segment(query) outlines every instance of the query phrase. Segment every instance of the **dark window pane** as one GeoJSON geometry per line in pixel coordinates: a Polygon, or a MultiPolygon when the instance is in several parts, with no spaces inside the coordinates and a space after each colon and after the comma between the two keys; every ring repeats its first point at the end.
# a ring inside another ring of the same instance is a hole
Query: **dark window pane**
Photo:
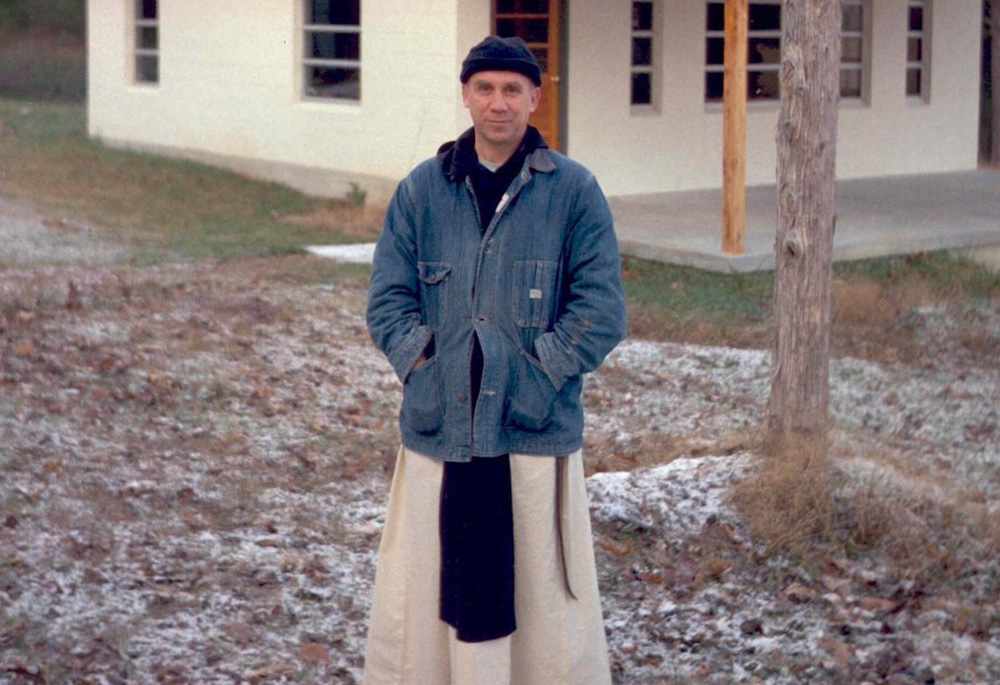
{"type": "Polygon", "coordinates": [[[636,66],[648,66],[652,64],[652,40],[649,38],[633,38],[632,43],[632,64],[636,66]]]}
{"type": "Polygon", "coordinates": [[[353,26],[360,25],[360,0],[311,0],[307,17],[308,23],[315,24],[338,25],[349,25],[353,26]]]}
{"type": "Polygon", "coordinates": [[[147,83],[158,83],[158,57],[154,55],[142,55],[137,56],[136,67],[136,77],[137,81],[147,83]]]}
{"type": "Polygon", "coordinates": [[[632,73],[632,80],[631,100],[632,104],[651,104],[651,75],[648,73],[632,73]]]}
{"type": "Polygon", "coordinates": [[[706,42],[706,63],[710,65],[720,65],[724,64],[724,48],[725,42],[723,38],[708,38],[706,42]]]}
{"type": "Polygon", "coordinates": [[[777,71],[750,71],[748,74],[748,97],[751,100],[770,99],[777,99],[780,97],[779,76],[777,71]]]}
{"type": "Polygon", "coordinates": [[[306,66],[306,95],[312,97],[348,99],[356,100],[360,99],[360,70],[356,68],[333,68],[306,66]]]}
{"type": "Polygon", "coordinates": [[[648,31],[652,30],[653,24],[653,20],[652,16],[653,10],[652,2],[633,2],[632,21],[632,29],[636,31],[648,31]]]}
{"type": "Polygon", "coordinates": [[[158,32],[156,27],[145,26],[137,28],[136,47],[140,49],[145,49],[156,50],[158,47],[158,32]]]}
{"type": "Polygon", "coordinates": [[[706,29],[709,31],[724,31],[725,15],[723,3],[712,2],[708,4],[707,11],[707,20],[706,29]]]}
{"type": "Polygon", "coordinates": [[[912,62],[920,62],[922,59],[922,40],[919,38],[909,38],[908,40],[907,61],[912,62]]]}
{"type": "Polygon", "coordinates": [[[531,51],[539,63],[541,72],[545,74],[548,70],[547,57],[548,52],[547,48],[531,48],[531,51]]]}
{"type": "Polygon", "coordinates": [[[528,43],[548,43],[548,19],[527,19],[523,21],[523,27],[522,31],[519,35],[528,43]]]}
{"type": "Polygon", "coordinates": [[[861,71],[858,69],[843,69],[840,74],[840,91],[841,97],[848,98],[857,98],[861,96],[861,71]]]}
{"type": "Polygon", "coordinates": [[[780,50],[780,39],[776,38],[767,38],[763,39],[755,38],[748,39],[748,62],[751,64],[779,64],[781,59],[780,50]]]}
{"type": "Polygon", "coordinates": [[[497,19],[497,34],[503,37],[519,36],[528,43],[548,43],[548,19],[497,19]]]}
{"type": "Polygon", "coordinates": [[[157,0],[136,0],[136,18],[152,20],[157,18],[157,0]]]}
{"type": "Polygon", "coordinates": [[[708,72],[706,75],[706,82],[705,99],[710,102],[722,100],[723,96],[723,72],[708,72]]]}
{"type": "Polygon", "coordinates": [[[530,13],[547,14],[549,10],[549,4],[548,0],[498,0],[496,6],[498,14],[511,13],[530,13]]]}
{"type": "Polygon", "coordinates": [[[923,7],[909,7],[909,30],[914,31],[923,31],[923,7]]]}
{"type": "Polygon", "coordinates": [[[844,38],[842,41],[842,62],[850,62],[857,63],[862,61],[863,53],[862,55],[863,46],[861,38],[844,38]]]}
{"type": "Polygon", "coordinates": [[[861,5],[843,5],[842,31],[861,31],[863,28],[863,13],[861,5]]]}
{"type": "Polygon", "coordinates": [[[907,91],[907,95],[921,95],[922,91],[922,86],[921,82],[922,78],[922,74],[920,69],[911,68],[907,70],[907,81],[906,85],[907,91]]]}
{"type": "Polygon", "coordinates": [[[307,32],[307,39],[309,43],[309,49],[307,53],[307,57],[322,59],[337,59],[360,60],[360,34],[313,33],[307,32]]]}
{"type": "Polygon", "coordinates": [[[781,14],[781,10],[780,5],[762,4],[750,4],[749,9],[749,30],[754,31],[768,31],[779,30],[781,26],[780,18],[781,14]]]}

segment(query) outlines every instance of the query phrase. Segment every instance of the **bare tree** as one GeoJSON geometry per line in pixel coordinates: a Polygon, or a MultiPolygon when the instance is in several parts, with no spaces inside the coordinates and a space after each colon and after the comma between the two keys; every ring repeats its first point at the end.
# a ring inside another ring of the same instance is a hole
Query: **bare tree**
{"type": "Polygon", "coordinates": [[[990,159],[993,166],[1000,169],[1000,0],[990,0],[990,15],[989,22],[991,41],[991,137],[992,147],[990,159]]]}
{"type": "Polygon", "coordinates": [[[828,420],[829,376],[830,285],[834,223],[834,189],[839,90],[841,4],[835,0],[784,0],[782,17],[783,49],[780,79],[782,98],[777,133],[777,169],[778,223],[775,250],[775,334],[773,352],[774,367],[768,409],[768,434],[770,446],[781,454],[792,447],[818,454],[825,452],[828,420]]]}

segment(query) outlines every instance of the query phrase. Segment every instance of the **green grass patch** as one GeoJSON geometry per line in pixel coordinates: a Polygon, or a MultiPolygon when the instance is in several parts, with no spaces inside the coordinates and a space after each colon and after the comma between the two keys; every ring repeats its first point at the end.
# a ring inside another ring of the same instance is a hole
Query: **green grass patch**
{"type": "Polygon", "coordinates": [[[623,261],[623,278],[627,297],[630,301],[654,307],[681,319],[693,316],[721,322],[734,320],[755,321],[763,319],[768,313],[774,275],[770,273],[734,274],[720,274],[691,268],[629,258],[623,261]]]}
{"type": "Polygon", "coordinates": [[[0,158],[4,159],[3,177],[5,192],[28,199],[48,211],[77,215],[108,229],[110,239],[123,241],[132,247],[139,263],[208,257],[235,258],[300,252],[303,245],[350,242],[352,238],[327,222],[302,223],[288,222],[286,217],[323,211],[347,203],[310,197],[283,185],[254,180],[225,170],[198,163],[109,147],[86,137],[85,110],[80,105],[0,100],[0,118],[5,132],[0,136],[0,158]]]}

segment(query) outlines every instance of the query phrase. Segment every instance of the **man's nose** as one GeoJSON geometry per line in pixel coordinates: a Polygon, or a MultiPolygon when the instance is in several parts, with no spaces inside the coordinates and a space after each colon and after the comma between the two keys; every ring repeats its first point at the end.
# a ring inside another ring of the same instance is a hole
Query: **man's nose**
{"type": "Polygon", "coordinates": [[[507,107],[506,101],[501,92],[496,92],[490,97],[489,106],[491,110],[498,111],[504,111],[507,107]]]}

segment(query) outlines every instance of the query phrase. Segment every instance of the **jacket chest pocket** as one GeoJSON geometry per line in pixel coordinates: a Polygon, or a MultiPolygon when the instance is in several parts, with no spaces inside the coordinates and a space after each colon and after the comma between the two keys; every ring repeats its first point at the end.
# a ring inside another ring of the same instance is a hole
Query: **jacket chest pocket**
{"type": "Polygon", "coordinates": [[[418,266],[418,271],[420,282],[420,294],[423,313],[425,323],[433,328],[438,327],[446,315],[447,301],[447,281],[452,269],[450,263],[419,261],[418,266]]]}
{"type": "Polygon", "coordinates": [[[534,260],[514,261],[512,304],[516,324],[521,327],[548,328],[555,308],[558,263],[553,261],[534,260]]]}

